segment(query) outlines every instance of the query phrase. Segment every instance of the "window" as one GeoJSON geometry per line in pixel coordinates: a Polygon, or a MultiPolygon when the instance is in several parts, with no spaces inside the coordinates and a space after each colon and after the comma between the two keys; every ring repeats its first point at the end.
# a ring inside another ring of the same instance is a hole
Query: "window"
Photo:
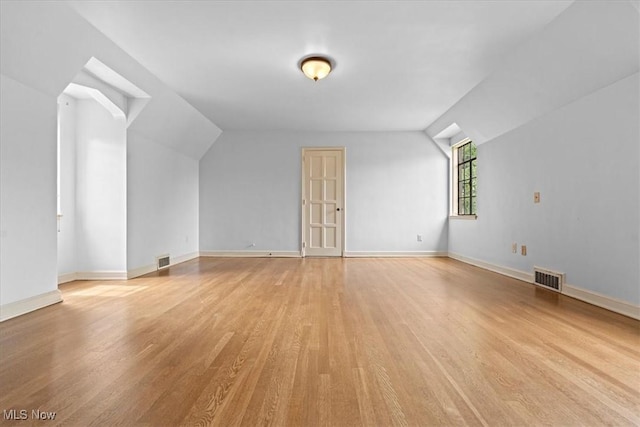
{"type": "Polygon", "coordinates": [[[453,181],[453,215],[463,216],[464,215],[473,216],[477,215],[477,149],[474,143],[468,139],[453,147],[452,159],[453,181]]]}

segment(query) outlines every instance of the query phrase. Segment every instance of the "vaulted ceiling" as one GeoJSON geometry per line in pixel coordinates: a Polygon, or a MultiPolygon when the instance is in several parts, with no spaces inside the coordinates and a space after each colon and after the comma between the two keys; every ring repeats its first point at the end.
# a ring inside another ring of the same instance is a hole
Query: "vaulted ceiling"
{"type": "Polygon", "coordinates": [[[316,130],[320,131],[365,130],[423,130],[498,67],[502,58],[538,32],[570,5],[572,1],[464,1],[208,1],[73,1],[68,3],[95,27],[223,130],[316,130]],[[304,77],[297,65],[304,55],[325,53],[335,61],[335,69],[328,78],[316,83],[304,77]]]}

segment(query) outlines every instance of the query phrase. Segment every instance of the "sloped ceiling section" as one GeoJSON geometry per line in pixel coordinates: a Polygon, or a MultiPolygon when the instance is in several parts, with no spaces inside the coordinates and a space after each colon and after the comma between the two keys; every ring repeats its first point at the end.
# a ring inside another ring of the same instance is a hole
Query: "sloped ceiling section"
{"type": "Polygon", "coordinates": [[[103,107],[115,118],[121,117],[123,120],[126,119],[125,111],[110,97],[106,96],[103,92],[94,88],[80,85],[76,83],[71,83],[65,89],[63,93],[78,99],[85,99],[89,98],[93,99],[103,107]]]}
{"type": "Polygon", "coordinates": [[[434,138],[453,123],[457,124],[464,132],[478,144],[491,140],[536,118],[639,71],[640,55],[639,13],[630,1],[576,1],[541,32],[515,49],[497,69],[426,129],[427,136],[434,138]]]}
{"type": "Polygon", "coordinates": [[[494,70],[495,63],[520,43],[538,32],[569,5],[571,1],[485,1],[452,0],[428,1],[152,1],[112,0],[108,1],[69,1],[70,5],[93,25],[224,130],[359,131],[421,131],[494,70]],[[336,64],[329,78],[315,83],[304,77],[297,66],[301,58],[310,54],[327,54],[336,64]]]}
{"type": "MultiPolygon", "coordinates": [[[[89,94],[95,94],[95,92],[87,91],[83,89],[78,94],[74,89],[74,83],[76,88],[84,87],[93,89],[101,93],[114,104],[126,115],[128,115],[128,97],[124,94],[118,88],[108,84],[92,75],[84,69],[79,73],[77,74],[70,85],[65,88],[65,93],[71,96],[79,97],[75,95],[89,94]]],[[[97,101],[101,102],[92,95],[91,97],[97,101]]]]}
{"type": "Polygon", "coordinates": [[[127,128],[132,124],[151,99],[150,96],[132,83],[95,58],[93,56],[85,66],[86,73],[108,86],[114,88],[126,97],[127,111],[127,128]]]}
{"type": "Polygon", "coordinates": [[[0,5],[0,26],[2,45],[0,51],[0,73],[51,96],[54,104],[57,97],[91,58],[95,57],[148,94],[152,98],[129,129],[157,143],[167,146],[192,158],[199,159],[215,141],[222,131],[217,126],[182,98],[168,88],[157,78],[65,4],[51,1],[8,2],[2,1],[0,5]]]}

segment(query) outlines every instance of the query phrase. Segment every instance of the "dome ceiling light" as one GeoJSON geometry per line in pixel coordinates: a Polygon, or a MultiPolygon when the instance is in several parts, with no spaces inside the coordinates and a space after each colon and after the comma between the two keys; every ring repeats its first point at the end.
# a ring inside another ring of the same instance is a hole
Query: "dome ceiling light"
{"type": "Polygon", "coordinates": [[[325,78],[331,71],[332,67],[330,60],[324,57],[317,56],[313,56],[302,60],[300,67],[302,72],[309,78],[315,81],[325,78]]]}

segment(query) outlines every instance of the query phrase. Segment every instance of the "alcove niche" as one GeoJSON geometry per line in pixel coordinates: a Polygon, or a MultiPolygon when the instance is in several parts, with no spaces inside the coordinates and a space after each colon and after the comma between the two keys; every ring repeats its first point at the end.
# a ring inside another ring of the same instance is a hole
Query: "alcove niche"
{"type": "Polygon", "coordinates": [[[74,280],[105,279],[127,279],[127,129],[144,108],[151,98],[145,92],[95,58],[91,58],[58,97],[58,118],[57,141],[58,146],[57,191],[58,236],[57,243],[59,284],[74,280]]]}

